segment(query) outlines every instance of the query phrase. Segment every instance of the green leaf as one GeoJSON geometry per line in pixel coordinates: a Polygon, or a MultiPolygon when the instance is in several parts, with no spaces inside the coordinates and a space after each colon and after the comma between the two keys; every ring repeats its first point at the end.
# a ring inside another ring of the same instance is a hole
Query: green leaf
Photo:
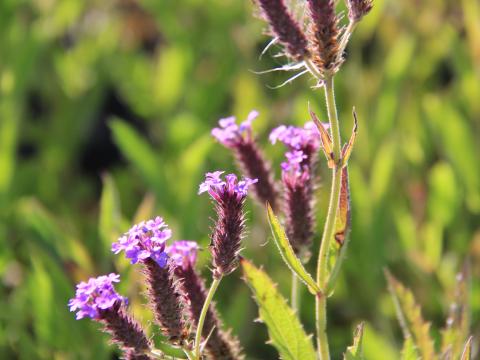
{"type": "Polygon", "coordinates": [[[401,353],[401,360],[418,360],[419,358],[415,345],[413,342],[411,337],[409,337],[405,339],[401,353]]]}
{"type": "Polygon", "coordinates": [[[420,306],[416,304],[413,294],[406,288],[387,271],[385,272],[391,294],[393,298],[400,324],[401,324],[405,339],[411,338],[419,353],[423,359],[434,359],[435,355],[434,344],[429,332],[430,324],[424,321],[421,314],[420,306]]]}
{"type": "Polygon", "coordinates": [[[460,357],[464,343],[469,334],[470,323],[469,298],[469,274],[467,265],[464,265],[463,269],[456,277],[457,281],[455,289],[453,302],[450,307],[449,313],[446,326],[442,331],[442,353],[448,352],[455,359],[460,357]]]}
{"type": "Polygon", "coordinates": [[[154,150],[148,142],[140,136],[134,128],[125,122],[117,119],[110,121],[110,126],[112,130],[115,143],[118,145],[123,154],[137,170],[147,184],[156,190],[156,194],[163,197],[167,195],[165,188],[166,182],[163,176],[164,171],[159,171],[160,165],[154,150]]]}
{"type": "Polygon", "coordinates": [[[294,252],[293,248],[292,248],[284,230],[274,213],[270,205],[267,203],[267,211],[268,219],[275,242],[283,259],[287,265],[296,276],[306,284],[312,294],[317,294],[321,292],[321,290],[312,277],[306,270],[294,252]]]}
{"type": "Polygon", "coordinates": [[[105,174],[102,176],[103,186],[100,204],[99,233],[106,246],[107,250],[110,251],[111,243],[115,240],[119,233],[119,228],[121,219],[120,204],[118,192],[114,181],[110,174],[105,174]]]}
{"type": "Polygon", "coordinates": [[[363,360],[365,359],[363,355],[363,339],[364,323],[360,323],[357,327],[354,334],[354,338],[353,345],[348,347],[344,355],[344,360],[363,360]]]}
{"type": "Polygon", "coordinates": [[[263,270],[256,268],[253,264],[242,258],[241,263],[245,280],[253,292],[255,300],[259,308],[259,313],[260,319],[267,325],[271,343],[278,351],[282,359],[289,360],[312,360],[316,358],[316,354],[310,337],[305,332],[298,318],[289,306],[284,298],[278,291],[276,286],[270,278],[263,270]]]}
{"type": "Polygon", "coordinates": [[[346,165],[342,170],[341,188],[340,192],[339,203],[335,221],[335,229],[334,238],[330,243],[330,248],[329,261],[330,273],[326,293],[329,294],[333,289],[337,277],[347,250],[349,237],[348,238],[348,233],[350,226],[351,209],[350,202],[350,195],[348,170],[346,165]]]}
{"type": "Polygon", "coordinates": [[[472,342],[473,338],[474,337],[470,336],[467,341],[464,348],[463,352],[461,356],[461,360],[471,360],[472,358],[472,352],[471,347],[472,349],[472,342]]]}

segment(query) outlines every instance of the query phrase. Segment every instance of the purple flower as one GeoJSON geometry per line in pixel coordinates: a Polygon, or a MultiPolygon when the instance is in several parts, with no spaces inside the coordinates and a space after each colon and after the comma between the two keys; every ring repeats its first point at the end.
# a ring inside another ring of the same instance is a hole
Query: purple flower
{"type": "Polygon", "coordinates": [[[288,126],[282,125],[272,130],[269,137],[272,144],[274,144],[278,141],[283,143],[291,150],[302,150],[308,156],[310,152],[318,150],[320,146],[320,135],[315,125],[311,120],[302,127],[288,126]]]}
{"type": "Polygon", "coordinates": [[[253,184],[257,183],[258,179],[252,179],[244,177],[242,180],[238,181],[236,174],[229,174],[225,176],[225,180],[221,180],[221,176],[225,171],[216,171],[211,173],[210,172],[206,174],[206,178],[204,182],[200,184],[198,194],[208,192],[214,199],[218,201],[222,198],[222,194],[227,193],[233,196],[240,198],[245,198],[247,194],[248,188],[253,184]]]}
{"type": "Polygon", "coordinates": [[[166,242],[172,235],[171,231],[161,217],[157,217],[147,221],[143,221],[133,226],[129,231],[119,238],[118,242],[112,244],[112,251],[116,254],[120,253],[123,249],[127,258],[130,259],[132,264],[151,258],[158,263],[161,267],[165,267],[168,259],[168,257],[164,250],[166,242]]]}
{"type": "Polygon", "coordinates": [[[234,148],[239,144],[248,141],[252,140],[252,129],[251,125],[254,119],[258,118],[258,111],[252,110],[249,114],[246,120],[239,125],[236,124],[236,118],[232,116],[227,118],[220,119],[219,122],[220,127],[214,128],[211,133],[217,140],[225,146],[230,148],[234,148]]]}
{"type": "Polygon", "coordinates": [[[88,282],[82,282],[77,285],[75,298],[70,299],[69,303],[70,311],[77,311],[76,318],[77,320],[86,317],[96,319],[100,317],[99,311],[109,309],[117,302],[127,302],[127,299],[119,295],[115,290],[113,284],[115,282],[119,282],[119,275],[112,273],[111,274],[88,279],[88,282]]]}
{"type": "Polygon", "coordinates": [[[172,244],[166,248],[166,252],[174,264],[178,267],[185,269],[189,267],[193,268],[196,262],[197,255],[198,249],[198,245],[196,242],[183,240],[184,241],[177,241],[172,244]]]}
{"type": "Polygon", "coordinates": [[[240,250],[245,224],[243,207],[249,186],[257,182],[257,179],[253,180],[248,178],[238,181],[237,177],[233,174],[226,175],[224,182],[221,178],[223,172],[219,171],[212,173],[207,173],[205,182],[200,185],[199,193],[208,192],[215,201],[215,208],[217,215],[217,219],[213,228],[211,246],[213,265],[213,276],[217,279],[232,272],[236,269],[238,262],[238,254],[240,250]]]}

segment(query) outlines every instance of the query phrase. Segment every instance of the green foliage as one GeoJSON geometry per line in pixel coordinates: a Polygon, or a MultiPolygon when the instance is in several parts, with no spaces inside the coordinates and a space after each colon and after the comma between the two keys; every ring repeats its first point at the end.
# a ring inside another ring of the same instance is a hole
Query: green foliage
{"type": "Polygon", "coordinates": [[[362,323],[358,325],[354,333],[353,344],[354,345],[349,346],[346,351],[344,355],[344,360],[364,360],[365,358],[363,354],[363,338],[364,324],[362,323]]]}
{"type": "MultiPolygon", "coordinates": [[[[75,320],[66,305],[76,282],[113,270],[122,273],[121,293],[130,298],[134,314],[149,328],[148,312],[142,312],[143,297],[140,277],[126,263],[111,254],[109,240],[134,222],[156,215],[163,215],[174,231],[174,238],[198,240],[205,249],[200,256],[200,264],[207,268],[211,203],[195,194],[204,172],[218,169],[235,170],[231,155],[210,137],[209,132],[219,118],[233,114],[242,119],[254,107],[262,114],[254,124],[258,139],[278,175],[283,148],[267,145],[268,131],[281,123],[301,125],[309,118],[307,102],[325,122],[325,109],[320,91],[311,91],[312,82],[303,77],[278,90],[269,89],[293,74],[277,72],[259,76],[248,70],[267,70],[284,64],[283,59],[273,58],[275,46],[259,60],[259,53],[270,40],[262,32],[262,22],[253,18],[251,1],[222,0],[200,1],[145,0],[135,1],[0,0],[0,357],[8,359],[113,359],[116,351],[93,323],[75,320]],[[116,188],[122,212],[115,210],[112,188],[116,188]]],[[[396,324],[380,269],[387,266],[414,291],[425,312],[436,323],[444,317],[455,294],[455,275],[466,257],[472,258],[469,334],[478,332],[480,304],[479,270],[480,158],[479,140],[480,99],[479,62],[480,14],[478,1],[408,1],[374,0],[374,8],[355,32],[347,50],[347,60],[335,81],[343,139],[350,135],[352,106],[357,110],[360,128],[348,166],[352,205],[350,241],[329,307],[328,326],[333,358],[339,358],[351,341],[350,326],[365,319],[364,354],[368,360],[397,359],[402,344],[394,337],[396,324]]],[[[250,359],[275,359],[274,350],[264,344],[265,334],[250,331],[256,310],[244,283],[233,277],[223,283],[216,300],[227,326],[235,328],[250,359]]],[[[249,199],[248,235],[244,240],[244,256],[264,266],[286,295],[291,275],[273,244],[263,244],[269,230],[263,208],[255,207],[249,199]]],[[[322,179],[317,190],[317,233],[321,233],[330,185],[324,160],[318,168],[322,179]]],[[[312,296],[303,296],[300,316],[308,330],[313,329],[312,296]]],[[[455,335],[455,347],[463,352],[464,329],[460,338],[455,335]]]]}
{"type": "Polygon", "coordinates": [[[401,324],[405,339],[411,338],[414,345],[423,359],[435,359],[435,353],[434,344],[430,334],[430,324],[424,321],[421,314],[421,308],[416,303],[412,293],[399,282],[387,271],[386,275],[390,291],[394,300],[398,318],[401,324]]]}
{"type": "Polygon", "coordinates": [[[313,294],[317,294],[321,292],[321,290],[312,277],[306,270],[299,259],[295,254],[293,249],[282,226],[273,212],[271,206],[267,203],[267,213],[268,219],[275,242],[282,258],[290,269],[300,280],[304,282],[313,294]]]}
{"type": "Polygon", "coordinates": [[[298,318],[279,292],[274,283],[264,271],[255,267],[252,263],[243,259],[241,263],[245,280],[253,292],[255,300],[259,308],[259,312],[260,320],[266,324],[270,337],[270,341],[277,349],[281,358],[290,360],[315,359],[316,355],[312,343],[311,336],[307,336],[298,318]]]}

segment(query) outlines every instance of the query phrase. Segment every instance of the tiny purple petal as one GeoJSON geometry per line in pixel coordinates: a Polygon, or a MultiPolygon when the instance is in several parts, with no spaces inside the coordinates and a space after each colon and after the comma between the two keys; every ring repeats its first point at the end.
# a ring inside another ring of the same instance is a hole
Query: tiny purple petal
{"type": "Polygon", "coordinates": [[[167,247],[166,251],[168,255],[175,265],[184,268],[190,267],[194,267],[196,261],[198,249],[198,244],[193,241],[189,241],[183,240],[174,242],[171,246],[167,247]]]}
{"type": "Polygon", "coordinates": [[[207,173],[205,182],[200,184],[199,193],[200,194],[207,191],[214,200],[219,201],[223,194],[227,193],[231,194],[235,194],[241,197],[245,197],[247,195],[248,187],[257,182],[258,182],[258,179],[243,178],[240,182],[235,174],[229,174],[225,175],[225,181],[221,180],[220,175],[223,174],[223,171],[217,171],[213,173],[207,173]]]}
{"type": "Polygon", "coordinates": [[[219,120],[219,127],[212,129],[211,134],[216,139],[225,146],[231,148],[237,146],[238,144],[251,138],[252,128],[251,130],[251,125],[253,121],[258,115],[258,111],[253,110],[249,114],[246,120],[241,123],[240,126],[236,124],[236,118],[232,116],[225,118],[219,120]]]}
{"type": "Polygon", "coordinates": [[[126,258],[130,259],[132,265],[148,258],[157,259],[161,258],[162,254],[164,253],[166,241],[172,236],[172,232],[162,218],[157,216],[156,218],[138,223],[140,224],[133,225],[129,231],[119,238],[117,242],[112,244],[112,251],[116,254],[124,250],[126,258]]]}
{"type": "Polygon", "coordinates": [[[126,302],[126,298],[119,295],[114,288],[113,283],[120,282],[119,275],[112,273],[111,274],[88,279],[88,282],[82,282],[77,285],[75,297],[69,300],[68,305],[70,307],[70,311],[77,311],[76,319],[80,319],[87,317],[94,319],[99,317],[99,309],[103,310],[111,308],[117,301],[126,302]]]}
{"type": "Polygon", "coordinates": [[[303,128],[299,127],[282,125],[278,127],[273,129],[270,134],[269,138],[272,144],[274,144],[278,141],[283,143],[291,150],[300,150],[310,146],[314,148],[314,149],[318,149],[320,145],[320,137],[314,123],[310,121],[306,123],[303,128]]]}

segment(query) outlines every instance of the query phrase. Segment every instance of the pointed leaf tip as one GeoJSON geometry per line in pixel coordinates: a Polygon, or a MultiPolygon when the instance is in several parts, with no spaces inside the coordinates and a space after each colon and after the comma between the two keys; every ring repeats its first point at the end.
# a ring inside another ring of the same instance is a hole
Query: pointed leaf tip
{"type": "Polygon", "coordinates": [[[403,330],[405,339],[407,339],[411,337],[414,344],[417,348],[420,355],[423,359],[434,359],[435,357],[434,343],[430,335],[430,323],[424,321],[421,312],[420,306],[416,303],[412,292],[401,284],[388,270],[385,270],[385,275],[387,279],[389,290],[392,296],[395,306],[397,312],[397,316],[403,330]]]}
{"type": "Polygon", "coordinates": [[[363,343],[362,345],[363,340],[364,324],[362,321],[357,327],[354,333],[353,344],[354,345],[349,346],[346,351],[344,355],[344,360],[363,360],[365,359],[363,355],[363,343]]]}

